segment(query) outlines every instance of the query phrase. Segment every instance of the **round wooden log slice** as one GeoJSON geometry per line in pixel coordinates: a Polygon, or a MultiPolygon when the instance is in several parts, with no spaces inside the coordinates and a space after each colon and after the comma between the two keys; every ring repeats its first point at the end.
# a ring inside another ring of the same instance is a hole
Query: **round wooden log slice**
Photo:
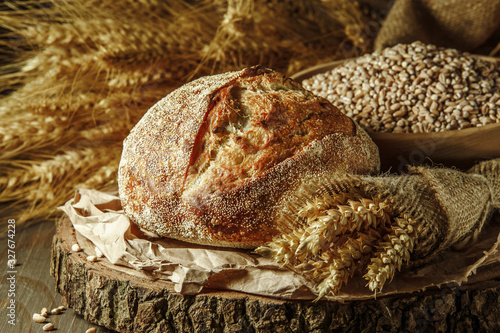
{"type": "Polygon", "coordinates": [[[490,279],[473,281],[460,287],[438,288],[424,292],[395,297],[387,297],[364,301],[355,301],[343,303],[322,301],[316,302],[282,300],[235,292],[208,290],[196,295],[183,295],[175,292],[173,283],[141,277],[115,266],[101,258],[96,262],[87,262],[85,253],[72,251],[71,246],[77,242],[75,232],[68,218],[59,220],[52,246],[51,274],[55,277],[56,290],[63,296],[63,303],[92,323],[120,332],[319,332],[492,332],[500,330],[500,270],[498,266],[485,268],[490,279]]]}

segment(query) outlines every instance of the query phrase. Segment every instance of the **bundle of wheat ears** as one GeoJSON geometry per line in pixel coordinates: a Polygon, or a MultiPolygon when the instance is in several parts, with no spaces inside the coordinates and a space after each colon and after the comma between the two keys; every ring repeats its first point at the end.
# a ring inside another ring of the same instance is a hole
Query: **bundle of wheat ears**
{"type": "Polygon", "coordinates": [[[376,294],[389,282],[402,267],[422,264],[444,250],[454,247],[458,248],[476,240],[479,234],[495,209],[500,209],[500,159],[480,163],[466,173],[452,169],[419,167],[412,168],[410,173],[401,175],[364,176],[340,175],[336,178],[313,178],[305,180],[283,205],[282,214],[278,220],[283,234],[267,245],[259,248],[255,251],[312,280],[318,299],[329,294],[338,294],[341,288],[355,275],[362,275],[366,279],[368,288],[376,294]]]}
{"type": "Polygon", "coordinates": [[[59,0],[47,1],[13,0],[0,3],[0,85],[0,216],[15,218],[18,224],[43,218],[56,214],[56,207],[68,200],[79,187],[100,189],[115,182],[123,139],[148,108],[170,91],[195,77],[260,64],[289,74],[321,62],[345,57],[344,49],[352,56],[369,51],[372,45],[364,30],[368,19],[356,3],[350,0],[326,1],[219,0],[215,1],[151,0],[59,0]]]}

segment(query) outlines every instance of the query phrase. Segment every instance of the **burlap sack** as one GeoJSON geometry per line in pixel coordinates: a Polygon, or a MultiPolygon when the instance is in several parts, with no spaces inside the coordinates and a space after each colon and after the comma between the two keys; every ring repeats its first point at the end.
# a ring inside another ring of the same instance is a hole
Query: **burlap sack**
{"type": "Polygon", "coordinates": [[[471,51],[479,47],[500,30],[500,0],[478,0],[474,1],[454,0],[396,0],[384,22],[376,38],[374,46],[376,50],[402,43],[409,43],[419,40],[425,43],[454,48],[465,51],[471,51]]]}
{"type": "Polygon", "coordinates": [[[317,284],[320,297],[331,291],[336,292],[355,274],[364,274],[372,290],[380,292],[386,280],[391,280],[402,265],[413,266],[427,262],[442,251],[454,247],[463,247],[476,239],[496,208],[500,208],[500,159],[480,163],[467,172],[446,168],[412,167],[407,174],[376,176],[340,175],[336,178],[313,178],[305,180],[301,186],[288,196],[282,204],[282,214],[279,218],[283,234],[281,238],[257,251],[312,279],[317,284]],[[381,215],[379,207],[384,207],[381,215]],[[361,250],[368,244],[367,250],[361,250]]]}
{"type": "MultiPolygon", "coordinates": [[[[481,166],[481,170],[477,170],[466,173],[457,170],[444,168],[413,167],[408,174],[373,177],[369,176],[344,175],[334,179],[314,179],[306,180],[303,186],[290,197],[282,210],[292,216],[307,202],[313,201],[315,197],[320,197],[327,193],[351,193],[356,192],[357,196],[368,198],[377,198],[386,203],[391,207],[393,217],[407,215],[411,217],[419,227],[415,248],[412,255],[413,260],[429,259],[434,254],[455,244],[459,243],[480,232],[485,222],[492,212],[492,187],[489,180],[479,173],[488,172],[492,169],[490,162],[481,166]]],[[[289,226],[283,225],[283,232],[290,232],[289,226]]],[[[490,177],[498,176],[498,170],[493,170],[490,177]]],[[[296,219],[300,223],[307,223],[306,220],[296,219]]],[[[305,227],[296,224],[293,228],[305,227]]]]}
{"type": "Polygon", "coordinates": [[[476,238],[491,214],[492,210],[492,193],[489,181],[482,175],[471,173],[467,174],[453,169],[416,167],[410,170],[411,174],[399,176],[368,178],[363,179],[365,191],[369,195],[390,201],[396,215],[406,214],[414,218],[420,229],[417,235],[416,244],[412,254],[412,260],[421,262],[431,259],[433,255],[456,244],[464,243],[476,238]]]}
{"type": "Polygon", "coordinates": [[[493,207],[500,210],[500,159],[493,159],[495,160],[484,161],[477,164],[470,169],[468,173],[481,175],[485,177],[488,181],[491,187],[492,195],[493,193],[492,203],[493,207]]]}

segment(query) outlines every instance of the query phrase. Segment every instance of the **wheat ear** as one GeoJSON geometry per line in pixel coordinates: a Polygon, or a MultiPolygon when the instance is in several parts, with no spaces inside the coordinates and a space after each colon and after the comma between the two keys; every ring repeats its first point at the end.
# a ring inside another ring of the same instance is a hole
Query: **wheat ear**
{"type": "MultiPolygon", "coordinates": [[[[337,294],[353,275],[362,273],[364,269],[369,263],[376,249],[380,249],[380,242],[388,235],[393,229],[392,211],[388,203],[377,198],[364,198],[361,193],[354,191],[347,193],[330,193],[323,188],[323,193],[315,192],[316,199],[303,202],[302,207],[297,209],[297,219],[301,221],[292,223],[304,226],[275,239],[265,246],[259,247],[256,252],[266,257],[272,258],[276,262],[302,274],[311,280],[317,283],[317,300],[330,293],[337,294]]],[[[395,233],[400,234],[399,229],[395,229],[395,233]]]]}
{"type": "Polygon", "coordinates": [[[395,218],[396,225],[391,226],[390,232],[384,236],[384,240],[377,245],[375,257],[371,259],[371,264],[367,266],[368,270],[364,277],[368,282],[367,287],[376,293],[381,291],[387,280],[392,281],[396,271],[401,270],[402,265],[410,260],[410,255],[413,250],[416,237],[416,232],[414,220],[406,216],[403,218],[395,218]]]}
{"type": "Polygon", "coordinates": [[[373,246],[381,237],[379,233],[372,229],[365,233],[359,233],[355,236],[348,238],[345,243],[333,249],[322,254],[321,259],[328,265],[316,265],[315,270],[306,271],[305,274],[315,279],[316,275],[321,281],[317,287],[317,301],[329,293],[338,294],[342,286],[347,283],[350,278],[362,271],[363,267],[369,262],[373,246]]]}
{"type": "Polygon", "coordinates": [[[323,195],[321,199],[317,199],[312,203],[306,204],[306,209],[298,214],[308,214],[306,218],[309,226],[305,228],[301,236],[300,244],[296,251],[296,256],[302,259],[309,256],[314,256],[329,246],[338,242],[340,236],[347,234],[351,234],[356,231],[365,231],[371,228],[375,228],[384,226],[389,222],[390,218],[388,214],[388,205],[384,202],[374,199],[358,198],[358,201],[350,194],[343,193],[332,196],[330,195],[323,195]],[[308,207],[315,207],[312,210],[308,207]]]}

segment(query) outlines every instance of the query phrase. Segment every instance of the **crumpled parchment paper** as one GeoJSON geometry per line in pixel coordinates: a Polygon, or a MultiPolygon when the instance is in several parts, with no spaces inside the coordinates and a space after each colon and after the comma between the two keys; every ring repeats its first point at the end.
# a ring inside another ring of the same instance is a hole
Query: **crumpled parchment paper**
{"type": "MultiPolygon", "coordinates": [[[[80,189],[73,198],[60,208],[67,214],[77,232],[78,238],[87,240],[80,243],[87,254],[94,254],[94,246],[102,252],[107,260],[122,271],[170,281],[174,284],[174,291],[184,294],[197,294],[206,289],[228,290],[258,295],[288,299],[312,300],[316,298],[313,292],[314,286],[301,275],[280,267],[274,262],[248,250],[205,246],[160,237],[138,229],[123,212],[119,198],[115,195],[94,190],[80,189]]],[[[402,270],[377,296],[404,294],[436,287],[459,285],[470,280],[481,280],[481,274],[488,279],[487,268],[500,261],[499,249],[500,245],[500,220],[497,213],[478,241],[473,245],[462,251],[445,251],[434,260],[422,267],[402,270]]],[[[326,297],[325,299],[339,301],[371,299],[376,296],[365,286],[366,281],[360,277],[352,279],[339,295],[326,297]]]]}

